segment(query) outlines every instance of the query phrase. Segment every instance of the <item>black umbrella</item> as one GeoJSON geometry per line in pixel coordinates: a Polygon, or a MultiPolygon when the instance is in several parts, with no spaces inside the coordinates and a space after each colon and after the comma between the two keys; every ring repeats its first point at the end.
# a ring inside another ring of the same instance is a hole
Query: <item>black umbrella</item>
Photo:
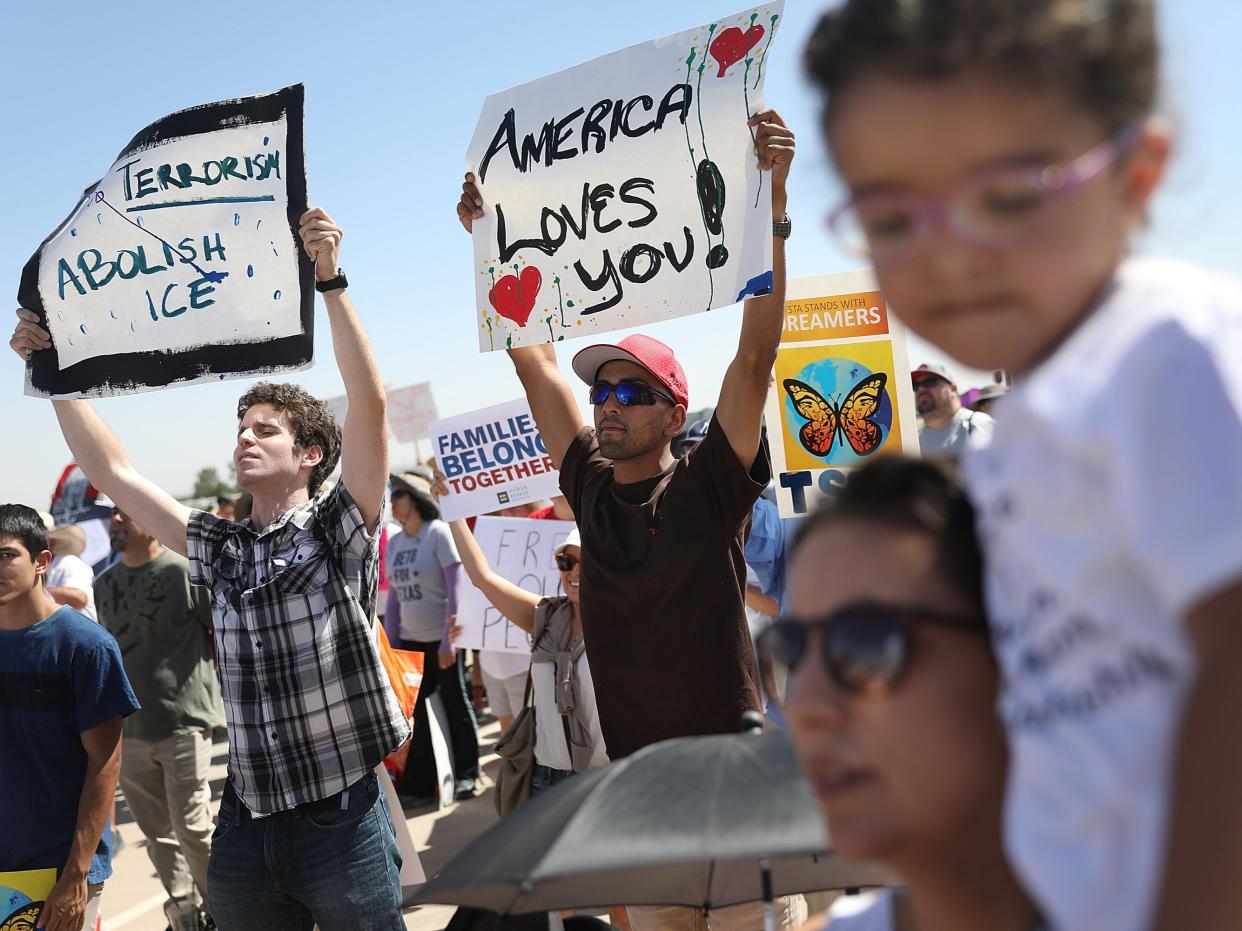
{"type": "Polygon", "coordinates": [[[890,878],[876,865],[842,861],[831,854],[821,813],[798,766],[786,733],[775,730],[762,733],[676,739],[651,746],[627,758],[579,775],[524,804],[471,843],[416,895],[415,902],[474,906],[505,914],[612,905],[679,905],[715,908],[800,892],[882,885],[890,878]]]}

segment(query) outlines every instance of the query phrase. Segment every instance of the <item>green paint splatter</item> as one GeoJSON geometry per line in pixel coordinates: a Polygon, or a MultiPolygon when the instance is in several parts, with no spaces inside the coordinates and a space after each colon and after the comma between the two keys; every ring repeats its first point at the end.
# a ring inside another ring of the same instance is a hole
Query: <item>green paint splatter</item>
{"type": "MultiPolygon", "coordinates": [[[[748,122],[754,115],[749,104],[748,89],[749,71],[754,60],[752,56],[745,59],[745,70],[743,80],[744,105],[748,122]]],[[[757,188],[754,207],[757,208],[763,187],[764,172],[759,171],[759,184],[757,188]]],[[[754,128],[748,125],[753,146],[757,144],[754,128]]],[[[752,12],[750,23],[752,29],[759,14],[752,12]]]]}
{"type": "Polygon", "coordinates": [[[564,299],[559,275],[554,276],[554,284],[556,285],[558,293],[558,303],[560,315],[560,325],[564,328],[570,328],[565,322],[564,311],[566,306],[571,308],[575,305],[572,300],[566,303],[564,299]]]}
{"type": "Polygon", "coordinates": [[[766,61],[766,56],[773,39],[779,15],[774,14],[770,16],[771,25],[768,31],[767,41],[759,59],[759,66],[755,83],[753,88],[757,88],[762,80],[764,64],[766,61]]]}

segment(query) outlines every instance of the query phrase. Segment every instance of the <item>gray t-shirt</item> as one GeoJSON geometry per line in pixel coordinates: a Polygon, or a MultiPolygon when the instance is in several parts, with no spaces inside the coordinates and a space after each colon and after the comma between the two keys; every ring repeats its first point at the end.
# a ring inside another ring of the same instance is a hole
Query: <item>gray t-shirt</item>
{"type": "Polygon", "coordinates": [[[441,520],[426,522],[413,537],[403,531],[389,538],[386,555],[388,583],[396,591],[401,611],[400,634],[403,639],[428,642],[441,640],[445,635],[447,624],[448,593],[443,570],[461,561],[448,524],[441,520]]]}
{"type": "Polygon", "coordinates": [[[164,739],[180,731],[212,728],[224,725],[223,709],[216,674],[212,661],[210,595],[205,589],[190,584],[188,563],[185,558],[165,548],[153,561],[133,569],[118,561],[98,576],[93,584],[99,622],[117,638],[127,675],[143,708],[124,722],[124,737],[152,741],[164,739]]]}
{"type": "Polygon", "coordinates": [[[923,458],[943,458],[958,459],[967,449],[984,447],[990,442],[994,425],[994,419],[986,413],[972,411],[966,408],[960,408],[948,423],[938,428],[922,427],[919,432],[920,447],[923,458]]]}

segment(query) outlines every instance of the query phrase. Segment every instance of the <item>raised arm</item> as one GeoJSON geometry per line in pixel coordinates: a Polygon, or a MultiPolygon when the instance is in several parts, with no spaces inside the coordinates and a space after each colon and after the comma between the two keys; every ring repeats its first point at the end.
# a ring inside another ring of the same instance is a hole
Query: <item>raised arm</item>
{"type": "MultiPolygon", "coordinates": [[[[348,406],[343,432],[341,458],[342,480],[357,504],[368,527],[374,530],[381,515],[388,477],[388,460],[386,396],[369,340],[346,289],[340,288],[324,293],[329,320],[335,357],[345,388],[348,406]]],[[[312,208],[302,216],[300,234],[307,253],[315,263],[316,281],[326,281],[339,275],[338,259],[343,232],[322,208],[312,208]]]]}
{"type": "MultiPolygon", "coordinates": [[[[465,520],[449,521],[450,529],[465,571],[472,584],[481,591],[491,604],[510,621],[527,633],[533,630],[535,609],[541,598],[494,573],[465,520]]],[[[437,472],[432,490],[437,499],[447,494],[448,490],[442,474],[437,472]]]]}
{"type": "MultiPolygon", "coordinates": [[[[558,367],[554,346],[549,344],[513,348],[508,350],[550,457],[558,469],[571,442],[584,425],[570,385],[558,367]]],[[[484,216],[483,202],[478,192],[473,173],[467,173],[457,211],[459,220],[468,232],[472,231],[473,221],[484,216]]]]}
{"type": "MultiPolygon", "coordinates": [[[[134,470],[122,446],[87,400],[53,400],[53,406],[65,440],[78,464],[92,485],[147,528],[166,546],[181,554],[186,555],[186,531],[190,510],[134,470]]],[[[52,348],[50,334],[39,325],[39,315],[20,307],[17,311],[18,322],[9,346],[25,361],[31,353],[52,348]]]]}
{"type": "MultiPolygon", "coordinates": [[[[786,283],[784,238],[773,236],[773,276],[771,293],[748,299],[744,306],[743,319],[737,354],[726,371],[715,415],[740,462],[749,470],[758,452],[761,431],[761,418],[782,329],[786,283]]],[[[794,135],[774,109],[757,113],[749,123],[754,129],[760,170],[771,171],[772,213],[774,220],[785,219],[787,202],[786,184],[795,146],[794,135]]]]}

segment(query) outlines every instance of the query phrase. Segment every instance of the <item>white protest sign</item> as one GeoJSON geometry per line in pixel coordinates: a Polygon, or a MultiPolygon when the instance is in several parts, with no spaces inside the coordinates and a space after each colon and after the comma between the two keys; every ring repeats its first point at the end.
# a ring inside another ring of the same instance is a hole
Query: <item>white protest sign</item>
{"type": "Polygon", "coordinates": [[[439,501],[443,519],[448,520],[477,516],[509,506],[542,500],[560,494],[559,477],[536,425],[525,398],[437,421],[430,425],[430,438],[438,467],[445,475],[451,493],[439,501]]]}
{"type": "MultiPolygon", "coordinates": [[[[562,594],[559,571],[555,562],[555,549],[565,541],[575,526],[573,521],[535,520],[524,518],[479,517],[473,532],[490,566],[498,575],[539,596],[552,596],[562,594]]],[[[457,647],[490,651],[529,654],[531,647],[530,637],[500,614],[480,591],[472,586],[463,587],[458,607],[458,624],[462,630],[456,643],[457,647]]]]}
{"type": "Polygon", "coordinates": [[[484,216],[473,224],[476,300],[481,351],[587,336],[709,310],[771,291],[771,188],[757,166],[749,117],[762,110],[765,67],[784,6],[780,1],[617,52],[487,98],[466,155],[484,202],[484,216]]]}
{"type": "Polygon", "coordinates": [[[306,208],[302,117],[304,88],[298,85],[270,94],[205,105],[169,115],[138,132],[101,179],[84,190],[71,214],[41,245],[23,270],[18,301],[39,314],[52,337],[54,348],[33,354],[27,369],[26,394],[59,397],[111,396],[182,384],[305,368],[312,361],[314,296],[311,265],[297,239],[298,220],[306,208]]]}
{"type": "Polygon", "coordinates": [[[415,443],[427,436],[431,423],[437,420],[438,415],[430,383],[422,383],[387,391],[387,414],[390,428],[397,440],[403,443],[415,443]]]}

